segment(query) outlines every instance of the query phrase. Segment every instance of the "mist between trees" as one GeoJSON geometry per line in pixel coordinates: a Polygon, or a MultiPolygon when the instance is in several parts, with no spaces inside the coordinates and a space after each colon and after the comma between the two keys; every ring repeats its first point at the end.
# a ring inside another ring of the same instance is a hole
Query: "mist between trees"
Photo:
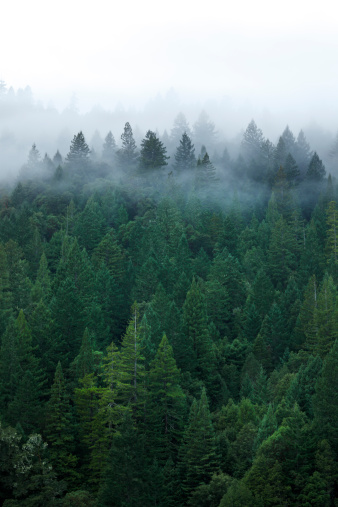
{"type": "MultiPolygon", "coordinates": [[[[108,129],[103,138],[97,133],[89,143],[81,127],[72,134],[66,148],[60,145],[51,155],[40,152],[38,140],[34,140],[15,181],[1,185],[0,232],[0,502],[5,506],[148,506],[311,505],[334,506],[337,501],[338,341],[338,304],[337,185],[320,153],[312,149],[303,131],[295,136],[287,126],[273,144],[252,119],[236,146],[223,147],[214,124],[204,112],[191,127],[181,112],[166,134],[151,129],[139,136],[127,120],[118,135],[108,129]]],[[[338,151],[332,143],[329,162],[333,168],[338,151]]]]}

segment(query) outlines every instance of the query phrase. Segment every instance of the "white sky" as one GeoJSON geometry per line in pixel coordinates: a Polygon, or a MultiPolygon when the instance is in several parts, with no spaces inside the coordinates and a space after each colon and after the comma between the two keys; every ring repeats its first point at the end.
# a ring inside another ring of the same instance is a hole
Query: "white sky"
{"type": "Polygon", "coordinates": [[[0,78],[16,89],[31,85],[35,98],[64,107],[75,91],[81,108],[86,109],[97,103],[110,108],[120,101],[125,104],[137,104],[159,93],[165,94],[172,86],[183,99],[206,100],[225,96],[238,103],[248,101],[262,108],[294,111],[298,108],[316,114],[320,112],[338,123],[338,54],[337,5],[335,1],[289,0],[241,0],[223,1],[172,0],[168,3],[151,0],[108,1],[98,0],[86,4],[83,0],[59,0],[53,3],[43,0],[4,1],[0,13],[0,78]]]}

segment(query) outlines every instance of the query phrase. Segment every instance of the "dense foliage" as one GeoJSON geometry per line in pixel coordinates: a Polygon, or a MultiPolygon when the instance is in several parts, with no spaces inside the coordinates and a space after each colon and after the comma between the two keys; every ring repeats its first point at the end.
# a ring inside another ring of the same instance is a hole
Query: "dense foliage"
{"type": "Polygon", "coordinates": [[[327,173],[317,153],[312,153],[302,131],[296,139],[287,127],[275,147],[251,121],[244,134],[239,158],[233,161],[226,153],[213,162],[203,145],[203,133],[209,140],[215,135],[214,126],[202,116],[195,128],[196,145],[201,144],[201,152],[196,158],[191,131],[180,116],[171,137],[177,141],[175,156],[168,159],[164,143],[150,130],[138,150],[130,124],[125,125],[120,148],[109,131],[101,153],[91,153],[82,132],[74,136],[68,155],[42,158],[34,144],[15,188],[1,190],[0,231],[0,503],[8,507],[61,505],[102,506],[277,506],[282,505],[331,506],[338,497],[338,334],[337,185],[327,173]]]}

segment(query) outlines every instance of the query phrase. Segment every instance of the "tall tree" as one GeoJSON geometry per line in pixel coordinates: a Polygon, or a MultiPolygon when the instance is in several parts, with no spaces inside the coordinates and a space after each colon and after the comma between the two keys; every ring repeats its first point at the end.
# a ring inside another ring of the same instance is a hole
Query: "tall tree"
{"type": "Polygon", "coordinates": [[[167,161],[170,158],[166,156],[166,148],[163,144],[158,138],[155,132],[148,130],[144,138],[141,143],[141,147],[139,165],[141,172],[145,172],[150,171],[155,169],[159,169],[169,164],[167,161]]]}
{"type": "Polygon", "coordinates": [[[189,140],[192,136],[191,128],[190,130],[189,125],[184,114],[183,113],[179,113],[176,117],[174,121],[174,123],[170,133],[170,139],[171,143],[173,146],[177,146],[181,141],[185,133],[189,140]]]}
{"type": "Polygon", "coordinates": [[[336,340],[331,350],[324,361],[322,371],[317,381],[315,388],[316,392],[313,399],[314,417],[314,421],[317,433],[323,438],[327,439],[336,454],[338,450],[338,430],[337,426],[338,420],[338,402],[337,398],[338,394],[338,340],[336,340]]]}
{"type": "Polygon", "coordinates": [[[77,474],[75,470],[77,459],[73,453],[74,449],[74,437],[71,417],[71,410],[66,390],[66,386],[61,363],[59,362],[56,369],[53,384],[51,388],[49,401],[47,406],[45,431],[46,439],[51,445],[50,455],[56,471],[60,476],[71,482],[77,478],[77,474]]]}
{"type": "Polygon", "coordinates": [[[84,163],[86,163],[89,159],[90,150],[86,142],[81,130],[76,136],[75,134],[71,143],[70,148],[66,158],[66,161],[77,166],[79,166],[84,163]]]}
{"type": "Polygon", "coordinates": [[[177,146],[175,156],[175,162],[174,166],[177,171],[181,174],[186,170],[190,171],[195,169],[196,165],[195,150],[194,146],[192,143],[190,138],[185,131],[179,141],[179,146],[177,146]]]}
{"type": "Polygon", "coordinates": [[[109,131],[105,138],[104,145],[103,143],[102,157],[104,161],[110,164],[113,164],[115,160],[116,152],[116,143],[113,135],[111,131],[109,131]]]}
{"type": "Polygon", "coordinates": [[[148,424],[150,431],[151,451],[156,457],[159,463],[165,464],[171,456],[174,460],[177,453],[177,448],[180,435],[183,425],[183,418],[185,414],[185,396],[180,386],[180,373],[176,365],[172,348],[165,334],[164,334],[159,346],[155,357],[150,365],[149,374],[148,397],[149,401],[148,408],[148,424]]]}
{"type": "Polygon", "coordinates": [[[185,496],[189,497],[194,489],[202,483],[208,483],[213,473],[217,471],[218,467],[218,452],[214,429],[212,423],[205,389],[203,389],[198,403],[195,399],[191,406],[188,424],[185,431],[179,454],[179,464],[182,476],[182,486],[185,496]]]}
{"type": "Polygon", "coordinates": [[[123,168],[128,172],[133,172],[136,168],[138,158],[138,154],[136,145],[132,129],[128,121],[124,127],[123,133],[121,134],[122,146],[117,152],[118,159],[121,166],[123,168]]]}

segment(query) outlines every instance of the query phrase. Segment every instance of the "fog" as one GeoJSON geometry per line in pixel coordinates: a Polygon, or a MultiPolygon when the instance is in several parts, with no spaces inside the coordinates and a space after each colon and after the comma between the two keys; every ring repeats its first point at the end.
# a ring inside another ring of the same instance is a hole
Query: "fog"
{"type": "Polygon", "coordinates": [[[73,135],[82,129],[89,145],[96,130],[103,139],[110,129],[118,142],[126,120],[131,123],[138,144],[148,129],[169,134],[178,113],[183,112],[191,128],[205,110],[218,132],[217,143],[208,149],[219,151],[227,147],[232,156],[236,156],[243,132],[252,119],[275,145],[287,124],[295,136],[303,129],[312,148],[320,153],[326,164],[330,165],[329,152],[338,129],[338,103],[335,96],[338,85],[338,70],[335,64],[338,40],[331,2],[327,0],[317,3],[285,1],[280,9],[266,0],[242,0],[228,6],[213,0],[201,7],[190,0],[186,2],[173,1],[165,7],[152,0],[114,4],[113,8],[101,0],[87,7],[77,0],[70,3],[62,0],[52,9],[40,0],[29,2],[7,3],[2,12],[3,26],[0,35],[1,58],[0,78],[7,88],[0,98],[0,160],[2,176],[16,174],[26,159],[31,145],[35,142],[42,156],[46,152],[52,157],[58,148],[65,157],[73,135]]]}

